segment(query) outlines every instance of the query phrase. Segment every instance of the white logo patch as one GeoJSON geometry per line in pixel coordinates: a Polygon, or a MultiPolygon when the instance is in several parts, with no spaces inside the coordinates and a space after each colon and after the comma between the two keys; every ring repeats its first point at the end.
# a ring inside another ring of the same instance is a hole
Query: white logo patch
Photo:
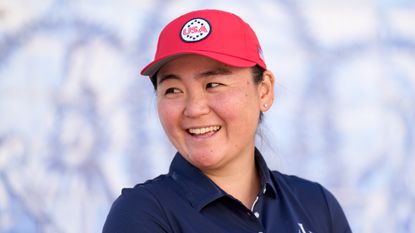
{"type": "Polygon", "coordinates": [[[180,34],[182,39],[186,42],[196,42],[201,40],[205,38],[210,34],[211,30],[211,28],[209,22],[204,19],[200,18],[196,18],[189,20],[182,28],[180,34]]]}

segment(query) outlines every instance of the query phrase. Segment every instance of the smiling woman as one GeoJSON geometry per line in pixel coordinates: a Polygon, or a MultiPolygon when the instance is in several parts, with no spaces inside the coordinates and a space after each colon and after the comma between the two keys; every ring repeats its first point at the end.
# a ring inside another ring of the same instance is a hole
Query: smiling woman
{"type": "Polygon", "coordinates": [[[250,26],[234,14],[216,10],[200,10],[183,15],[169,23],[160,34],[155,60],[143,69],[142,74],[151,77],[157,96],[157,108],[162,126],[169,139],[178,151],[171,164],[169,173],[130,189],[124,189],[121,196],[114,202],[103,229],[103,233],[130,232],[184,232],[278,232],[285,232],[346,233],[351,231],[343,212],[333,195],[320,185],[294,176],[289,176],[269,170],[261,154],[255,147],[255,134],[263,112],[267,111],[272,105],[274,97],[274,75],[266,67],[258,40],[250,26]]]}
{"type": "Polygon", "coordinates": [[[248,196],[242,195],[249,193],[233,190],[233,182],[222,178],[227,177],[233,179],[237,176],[244,176],[248,173],[255,174],[256,170],[253,161],[253,154],[255,145],[254,138],[259,119],[259,112],[268,110],[264,108],[265,103],[271,104],[273,99],[273,76],[271,72],[267,71],[261,84],[257,85],[254,81],[251,68],[242,68],[232,67],[206,57],[198,55],[184,55],[168,63],[161,68],[157,75],[158,83],[157,95],[159,116],[164,129],[172,143],[185,159],[198,168],[206,175],[228,193],[240,200],[248,207],[252,204],[259,189],[259,183],[252,187],[244,187],[252,193],[248,196]]]}

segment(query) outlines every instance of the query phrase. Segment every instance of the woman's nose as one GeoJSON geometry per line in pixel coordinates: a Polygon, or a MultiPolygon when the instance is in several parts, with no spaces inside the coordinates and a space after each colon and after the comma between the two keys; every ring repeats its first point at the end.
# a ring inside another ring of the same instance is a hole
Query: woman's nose
{"type": "Polygon", "coordinates": [[[187,117],[194,118],[207,114],[210,110],[206,96],[203,94],[198,94],[194,95],[190,95],[187,99],[186,104],[184,111],[184,115],[187,117]]]}

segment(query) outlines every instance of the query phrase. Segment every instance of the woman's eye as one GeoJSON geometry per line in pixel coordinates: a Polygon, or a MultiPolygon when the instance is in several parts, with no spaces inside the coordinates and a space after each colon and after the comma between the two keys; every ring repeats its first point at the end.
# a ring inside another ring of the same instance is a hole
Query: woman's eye
{"type": "Polygon", "coordinates": [[[219,86],[222,84],[216,83],[208,83],[206,87],[209,88],[214,88],[219,86]]]}
{"type": "Polygon", "coordinates": [[[166,88],[165,94],[173,94],[180,93],[180,90],[176,88],[168,88],[167,90],[166,88]]]}

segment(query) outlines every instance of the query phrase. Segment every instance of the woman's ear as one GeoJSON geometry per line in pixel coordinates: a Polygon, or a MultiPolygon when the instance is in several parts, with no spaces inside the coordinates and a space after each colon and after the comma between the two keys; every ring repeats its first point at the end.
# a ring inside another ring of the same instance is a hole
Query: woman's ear
{"type": "Polygon", "coordinates": [[[274,97],[274,82],[275,80],[274,75],[271,71],[267,70],[263,72],[263,79],[259,85],[259,89],[260,105],[261,112],[265,112],[269,110],[273,103],[274,97]]]}

